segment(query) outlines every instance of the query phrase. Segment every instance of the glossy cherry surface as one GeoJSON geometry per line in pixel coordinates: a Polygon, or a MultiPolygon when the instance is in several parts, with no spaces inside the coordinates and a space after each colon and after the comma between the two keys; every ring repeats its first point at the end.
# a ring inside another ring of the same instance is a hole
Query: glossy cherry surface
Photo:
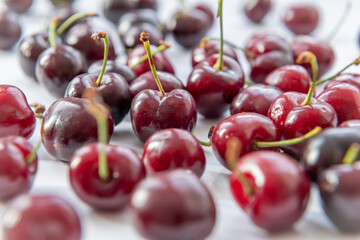
{"type": "Polygon", "coordinates": [[[341,123],[338,127],[354,127],[359,128],[360,126],[360,120],[358,119],[350,119],[352,120],[348,120],[341,123]]]}
{"type": "Polygon", "coordinates": [[[249,20],[256,23],[260,23],[263,19],[268,13],[271,10],[272,6],[272,0],[248,0],[245,5],[244,10],[245,13],[249,20]]]}
{"type": "Polygon", "coordinates": [[[329,88],[335,85],[346,83],[351,84],[359,88],[360,88],[360,74],[350,73],[343,73],[332,79],[328,81],[325,87],[325,88],[329,88]]]}
{"type": "Polygon", "coordinates": [[[282,20],[287,28],[295,34],[305,34],[303,35],[309,34],[314,31],[317,26],[318,26],[319,20],[319,13],[316,7],[312,5],[296,5],[290,7],[286,10],[282,20]]]}
{"type": "Polygon", "coordinates": [[[146,141],[142,157],[142,161],[145,166],[147,174],[151,176],[159,172],[162,172],[171,169],[182,168],[190,170],[199,177],[201,177],[205,169],[206,160],[205,157],[204,152],[198,140],[188,131],[181,129],[170,128],[168,129],[161,130],[155,133],[146,141]]]}
{"type": "Polygon", "coordinates": [[[64,96],[65,91],[68,84],[73,78],[82,73],[86,72],[87,66],[86,61],[83,55],[77,50],[72,47],[65,45],[57,45],[57,46],[49,48],[41,53],[38,58],[35,69],[36,73],[36,77],[38,81],[42,83],[50,93],[59,98],[64,96]]]}
{"type": "Polygon", "coordinates": [[[225,157],[227,149],[227,143],[230,137],[235,137],[239,140],[241,144],[239,152],[239,157],[240,157],[250,152],[255,151],[254,144],[255,141],[276,141],[280,139],[280,135],[278,131],[272,121],[268,118],[262,115],[255,113],[240,113],[229,117],[220,122],[213,131],[211,139],[211,145],[216,158],[221,164],[230,169],[230,165],[225,157]]]}
{"type": "MultiPolygon", "coordinates": [[[[158,86],[157,86],[153,75],[151,71],[142,74],[138,77],[131,83],[130,88],[131,98],[133,99],[137,94],[143,90],[147,89],[158,90],[158,86]]],[[[174,75],[166,72],[158,71],[157,70],[157,74],[165,92],[169,92],[175,89],[184,89],[183,82],[174,75]]]]}
{"type": "Polygon", "coordinates": [[[18,136],[9,136],[0,138],[0,199],[5,200],[9,199],[19,194],[29,191],[33,183],[34,178],[37,171],[38,160],[36,154],[31,163],[27,163],[27,158],[32,150],[34,148],[27,142],[26,138],[18,136]]]}
{"type": "Polygon", "coordinates": [[[256,84],[243,89],[235,96],[232,102],[230,107],[230,111],[231,115],[239,113],[248,112],[253,112],[261,114],[267,117],[268,110],[272,103],[282,92],[281,90],[276,87],[262,84],[256,84]]]}
{"type": "Polygon", "coordinates": [[[142,45],[140,39],[139,41],[139,36],[144,30],[149,33],[151,43],[157,46],[158,46],[162,43],[159,43],[164,40],[164,36],[162,32],[155,26],[148,22],[144,22],[140,23],[137,23],[133,25],[131,25],[127,31],[122,35],[120,35],[120,38],[123,45],[127,50],[131,50],[137,46],[138,45],[142,45]]]}
{"type": "Polygon", "coordinates": [[[244,74],[241,66],[237,61],[225,55],[223,57],[224,69],[219,71],[213,68],[218,58],[219,54],[213,54],[205,60],[197,65],[190,74],[186,88],[195,99],[197,107],[199,113],[208,118],[216,118],[221,116],[224,112],[228,111],[231,102],[241,88],[243,87],[245,80],[244,74]]]}
{"type": "Polygon", "coordinates": [[[133,216],[133,220],[136,230],[145,238],[151,240],[184,240],[182,239],[193,240],[206,239],[213,230],[216,220],[216,210],[213,198],[205,186],[196,175],[189,171],[181,170],[172,170],[155,175],[144,180],[137,186],[131,200],[131,212],[133,216]]]}
{"type": "Polygon", "coordinates": [[[342,231],[355,233],[359,232],[360,218],[356,213],[360,208],[360,186],[358,183],[360,180],[360,163],[356,162],[350,165],[346,164],[336,165],[332,166],[321,173],[317,182],[319,187],[322,206],[327,216],[336,227],[342,231]]]}
{"type": "Polygon", "coordinates": [[[27,11],[31,6],[33,2],[33,0],[4,0],[5,3],[7,7],[14,11],[18,13],[23,13],[27,11]]]}
{"type": "Polygon", "coordinates": [[[136,135],[141,141],[145,142],[153,133],[162,129],[171,128],[180,128],[192,132],[196,125],[197,115],[196,104],[192,96],[186,91],[182,89],[176,89],[166,93],[163,98],[159,91],[151,90],[143,90],[134,98],[131,105],[130,114],[132,127],[136,135]]]}
{"type": "Polygon", "coordinates": [[[242,209],[246,212],[254,223],[258,226],[269,231],[278,231],[288,229],[301,217],[304,212],[308,202],[310,193],[310,181],[306,174],[297,162],[293,159],[283,154],[270,151],[258,151],[246,155],[240,158],[230,177],[230,184],[233,196],[242,209]],[[237,177],[240,172],[243,175],[251,186],[252,193],[247,193],[237,177]]]}
{"type": "Polygon", "coordinates": [[[116,73],[105,73],[102,78],[101,82],[98,87],[96,83],[98,76],[97,74],[92,74],[86,73],[76,77],[69,83],[65,93],[65,97],[71,97],[82,98],[83,95],[88,88],[95,88],[97,92],[102,98],[105,104],[108,106],[115,124],[116,125],[120,123],[129,111],[131,103],[131,98],[128,84],[124,78],[116,73]]]}
{"type": "MultiPolygon", "coordinates": [[[[124,77],[127,83],[130,84],[137,76],[133,70],[129,67],[127,65],[123,64],[118,61],[111,60],[107,60],[106,68],[105,69],[105,73],[116,73],[124,77]]],[[[103,63],[103,60],[99,60],[90,65],[87,72],[90,73],[99,74],[101,71],[103,63]]]]}
{"type": "Polygon", "coordinates": [[[30,107],[24,94],[20,89],[14,86],[8,85],[0,85],[0,113],[0,137],[12,135],[16,135],[26,137],[24,138],[29,138],[32,134],[34,132],[36,120],[34,113],[30,107]]]}
{"type": "Polygon", "coordinates": [[[114,145],[106,145],[105,147],[107,163],[109,172],[109,177],[105,180],[101,179],[99,175],[99,143],[91,143],[80,148],[73,154],[70,160],[70,164],[69,175],[72,188],[79,198],[86,203],[96,209],[107,211],[118,210],[124,208],[129,203],[132,192],[137,183],[146,176],[145,169],[138,155],[132,150],[126,147],[114,145]]]}
{"type": "MultiPolygon", "coordinates": [[[[89,101],[82,98],[76,98],[68,97],[59,99],[50,106],[44,114],[44,117],[41,130],[41,138],[44,146],[50,155],[60,160],[68,161],[75,150],[82,146],[92,142],[97,142],[98,139],[96,119],[91,114],[86,111],[86,105],[89,101]]],[[[108,135],[110,139],[113,132],[114,122],[109,111],[108,114],[108,135]]]]}
{"type": "Polygon", "coordinates": [[[57,240],[81,240],[81,225],[79,217],[72,206],[67,202],[59,197],[47,195],[21,195],[10,202],[9,206],[5,212],[2,223],[4,240],[44,240],[48,239],[57,240]],[[14,221],[14,216],[17,216],[17,221],[14,221]]]}
{"type": "Polygon", "coordinates": [[[20,38],[22,31],[17,17],[14,13],[10,12],[0,12],[0,50],[10,50],[17,42],[20,38]]]}

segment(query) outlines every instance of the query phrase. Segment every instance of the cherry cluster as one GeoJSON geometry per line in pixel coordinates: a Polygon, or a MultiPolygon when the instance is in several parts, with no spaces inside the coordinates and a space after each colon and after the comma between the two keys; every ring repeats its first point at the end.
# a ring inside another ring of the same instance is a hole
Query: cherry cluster
{"type": "MultiPolygon", "coordinates": [[[[57,7],[65,7],[60,15],[50,21],[48,31],[25,36],[20,41],[17,49],[21,69],[28,76],[41,84],[58,99],[46,109],[40,104],[29,104],[23,92],[15,86],[0,84],[0,200],[12,200],[3,218],[3,239],[27,240],[50,239],[81,240],[81,224],[77,213],[67,202],[54,196],[27,194],[32,186],[39,163],[36,152],[41,144],[51,156],[68,164],[70,185],[78,198],[98,211],[120,211],[128,207],[132,214],[135,228],[145,239],[204,239],[211,234],[216,223],[216,207],[212,194],[200,179],[205,170],[206,160],[203,147],[210,147],[217,160],[230,171],[229,182],[234,199],[256,225],[270,232],[288,230],[301,218],[307,207],[312,182],[318,186],[324,211],[338,229],[348,232],[359,232],[360,187],[357,181],[360,177],[360,165],[356,162],[360,148],[360,74],[343,72],[351,66],[360,64],[359,57],[328,78],[320,78],[331,69],[335,59],[334,52],[328,43],[308,34],[315,29],[319,18],[316,8],[310,6],[290,8],[284,18],[285,25],[297,35],[291,43],[277,34],[255,33],[243,48],[223,39],[223,0],[218,1],[218,15],[220,23],[220,38],[205,37],[214,22],[214,13],[205,3],[176,12],[166,24],[162,24],[155,14],[159,3],[155,0],[104,0],[104,15],[117,26],[118,37],[127,53],[125,64],[119,61],[113,38],[103,31],[96,31],[90,19],[99,17],[96,13],[75,13],[71,8],[73,1],[50,1],[57,7]],[[163,51],[170,47],[164,40],[167,34],[172,34],[174,40],[186,49],[191,49],[191,61],[193,68],[185,85],[177,76],[171,63],[163,51]],[[129,115],[134,133],[144,145],[142,157],[129,147],[109,143],[115,127],[125,119],[129,115]],[[219,119],[218,124],[209,130],[208,142],[199,141],[192,133],[196,126],[198,115],[211,119],[219,119]],[[27,142],[35,130],[36,118],[41,122],[41,141],[34,147],[27,142]],[[239,60],[239,48],[244,53],[251,68],[250,81],[245,81],[245,74],[239,60]],[[220,120],[230,110],[231,116],[220,120]]],[[[252,21],[259,23],[271,8],[271,0],[246,4],[245,12],[252,21]]],[[[31,6],[32,1],[4,1],[14,12],[23,13],[31,6]]],[[[10,49],[20,36],[6,33],[6,38],[0,37],[0,49],[10,49]]],[[[4,20],[9,21],[11,15],[0,15],[0,31],[4,20]]],[[[16,28],[6,22],[5,27],[16,28]]]]}

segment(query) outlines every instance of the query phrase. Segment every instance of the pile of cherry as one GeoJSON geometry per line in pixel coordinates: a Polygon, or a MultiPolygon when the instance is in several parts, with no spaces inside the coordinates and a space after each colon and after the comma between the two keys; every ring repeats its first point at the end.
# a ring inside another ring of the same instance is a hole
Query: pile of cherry
{"type": "MultiPolygon", "coordinates": [[[[162,24],[156,16],[157,0],[104,0],[104,15],[118,25],[119,37],[128,54],[126,64],[118,62],[112,39],[104,32],[95,30],[88,19],[99,17],[92,13],[74,13],[71,7],[72,1],[51,1],[63,7],[61,16],[51,19],[48,31],[22,37],[17,47],[21,67],[25,74],[42,84],[50,93],[59,98],[46,111],[40,104],[29,104],[23,92],[14,86],[0,84],[0,200],[11,200],[2,219],[3,240],[26,239],[81,239],[81,224],[76,212],[67,202],[54,196],[27,194],[31,187],[38,168],[37,150],[42,143],[48,153],[57,159],[68,163],[70,182],[74,192],[83,202],[100,211],[120,211],[130,206],[135,228],[145,239],[204,239],[211,234],[216,222],[216,207],[210,192],[200,179],[205,169],[206,160],[202,146],[211,147],[217,160],[231,171],[230,184],[234,198],[256,225],[271,232],[285,231],[301,218],[308,204],[311,183],[315,183],[320,192],[323,209],[335,226],[343,232],[360,232],[360,217],[357,213],[360,208],[360,165],[356,162],[360,148],[360,74],[344,73],[349,66],[360,64],[360,59],[356,59],[328,79],[320,78],[332,68],[335,56],[329,43],[309,35],[297,35],[290,44],[282,36],[266,33],[258,33],[252,36],[243,49],[223,39],[222,9],[223,1],[219,0],[220,38],[205,37],[215,19],[214,12],[205,4],[198,5],[189,10],[175,13],[168,24],[162,24]],[[169,46],[164,40],[166,34],[172,34],[175,40],[185,48],[192,49],[191,58],[193,68],[186,85],[174,75],[174,69],[164,52],[169,46]],[[130,147],[108,144],[114,129],[129,112],[134,134],[145,144],[141,159],[130,147]],[[199,114],[207,118],[219,118],[230,109],[231,115],[209,130],[209,142],[200,141],[192,134],[199,114]],[[238,49],[245,53],[251,68],[250,81],[246,82],[238,57],[238,49]],[[26,141],[35,131],[36,117],[41,122],[41,142],[34,147],[26,141]],[[327,82],[323,91],[315,93],[315,87],[327,82]]],[[[284,20],[285,25],[296,34],[310,34],[318,24],[317,9],[311,6],[295,6],[284,20]]],[[[11,12],[0,14],[0,49],[11,49],[20,36],[21,28],[11,12]]],[[[258,0],[246,5],[245,12],[252,21],[259,22],[271,8],[271,0],[258,0]]],[[[23,14],[32,5],[32,0],[6,0],[9,9],[23,14]]]]}

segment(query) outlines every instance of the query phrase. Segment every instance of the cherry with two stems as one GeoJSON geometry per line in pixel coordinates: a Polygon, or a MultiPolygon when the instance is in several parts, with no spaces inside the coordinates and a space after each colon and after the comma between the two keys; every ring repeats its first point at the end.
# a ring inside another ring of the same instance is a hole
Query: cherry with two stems
{"type": "Polygon", "coordinates": [[[227,111],[232,100],[243,86],[245,81],[244,78],[244,74],[241,66],[237,61],[223,54],[223,27],[222,0],[219,0],[218,16],[220,17],[220,36],[221,34],[220,43],[221,41],[219,53],[212,55],[197,65],[190,74],[186,88],[195,99],[197,107],[199,113],[207,118],[217,118],[227,111]]]}
{"type": "Polygon", "coordinates": [[[134,132],[139,139],[144,142],[156,131],[167,128],[180,128],[192,132],[196,124],[197,117],[196,104],[190,93],[182,89],[176,89],[166,93],[165,92],[158,77],[151,53],[148,33],[144,31],[140,37],[147,52],[151,69],[158,87],[159,91],[147,89],[142,91],[136,95],[132,102],[130,112],[131,121],[134,132]]]}
{"type": "Polygon", "coordinates": [[[86,73],[78,76],[71,80],[68,85],[65,93],[65,97],[74,97],[81,98],[86,90],[86,89],[91,88],[95,88],[98,93],[102,98],[104,102],[109,108],[111,113],[114,120],[115,125],[117,125],[121,122],[128,112],[130,108],[131,102],[129,87],[128,83],[122,76],[115,73],[104,73],[107,65],[108,51],[109,47],[107,34],[104,32],[96,32],[90,37],[95,41],[101,41],[103,38],[104,44],[103,65],[100,74],[92,74],[86,73]]]}

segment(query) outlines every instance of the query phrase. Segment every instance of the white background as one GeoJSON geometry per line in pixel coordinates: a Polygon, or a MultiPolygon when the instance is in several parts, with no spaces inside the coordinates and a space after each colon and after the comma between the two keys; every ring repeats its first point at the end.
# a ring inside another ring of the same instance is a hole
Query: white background
{"type": "MultiPolygon", "coordinates": [[[[253,225],[248,218],[236,204],[232,198],[229,189],[227,176],[228,172],[219,165],[214,158],[211,148],[206,148],[205,151],[208,163],[206,171],[202,179],[210,189],[215,199],[217,206],[217,223],[213,233],[208,239],[317,239],[321,238],[330,239],[359,239],[360,235],[344,235],[338,232],[327,219],[321,208],[317,191],[313,188],[310,203],[304,216],[290,231],[275,235],[271,235],[253,225]]],[[[38,154],[40,159],[39,168],[31,193],[51,193],[67,199],[75,207],[82,219],[83,233],[83,240],[96,240],[100,239],[113,240],[118,239],[133,240],[141,238],[135,231],[132,225],[127,211],[109,214],[95,211],[83,204],[74,194],[69,186],[67,165],[57,161],[47,154],[42,147],[38,154]]],[[[224,32],[225,38],[243,47],[253,33],[262,30],[271,31],[281,34],[290,41],[293,36],[283,26],[280,18],[287,6],[300,2],[309,2],[315,4],[319,7],[321,15],[321,21],[319,26],[313,34],[320,38],[325,39],[339,19],[346,5],[346,1],[332,0],[297,1],[276,0],[272,10],[261,26],[250,23],[243,14],[242,7],[245,1],[233,0],[224,0],[224,32]]],[[[55,99],[40,85],[22,73],[17,61],[16,47],[10,52],[0,52],[0,83],[16,85],[25,92],[29,103],[42,103],[48,108],[55,99]]],[[[331,42],[336,54],[336,62],[330,73],[334,73],[338,69],[354,59],[360,54],[357,39],[360,28],[360,18],[358,14],[360,7],[360,1],[354,0],[352,4],[352,9],[342,28],[331,42]]],[[[53,16],[52,7],[44,0],[35,0],[35,4],[26,16],[22,16],[21,21],[24,35],[45,29],[49,18],[53,16]]],[[[185,84],[191,70],[190,61],[190,52],[181,48],[170,37],[166,40],[174,46],[166,52],[176,70],[176,74],[185,84]]],[[[128,118],[118,126],[117,125],[111,142],[129,146],[141,154],[143,145],[137,140],[132,131],[130,122],[128,118]]],[[[160,18],[165,21],[180,6],[177,0],[161,0],[159,10],[160,18]]],[[[205,140],[210,126],[219,122],[222,119],[212,120],[206,120],[199,116],[197,127],[194,133],[198,138],[205,140]]],[[[76,6],[79,11],[99,11],[101,0],[78,0],[76,6]]],[[[39,139],[40,121],[39,120],[33,137],[29,140],[34,146],[39,139]]],[[[106,22],[97,20],[98,30],[107,30],[109,26],[106,22]]],[[[240,53],[245,74],[249,75],[249,68],[248,64],[240,53]]],[[[218,36],[218,21],[209,33],[209,36],[218,36]]],[[[215,13],[217,4],[216,0],[203,1],[210,3],[215,13]]],[[[0,202],[0,216],[4,211],[6,207],[6,202],[0,202]]],[[[194,0],[187,0],[190,5],[200,1],[194,0]]],[[[124,57],[124,51],[118,47],[119,54],[124,57]]],[[[359,72],[357,66],[349,70],[359,72]]]]}

